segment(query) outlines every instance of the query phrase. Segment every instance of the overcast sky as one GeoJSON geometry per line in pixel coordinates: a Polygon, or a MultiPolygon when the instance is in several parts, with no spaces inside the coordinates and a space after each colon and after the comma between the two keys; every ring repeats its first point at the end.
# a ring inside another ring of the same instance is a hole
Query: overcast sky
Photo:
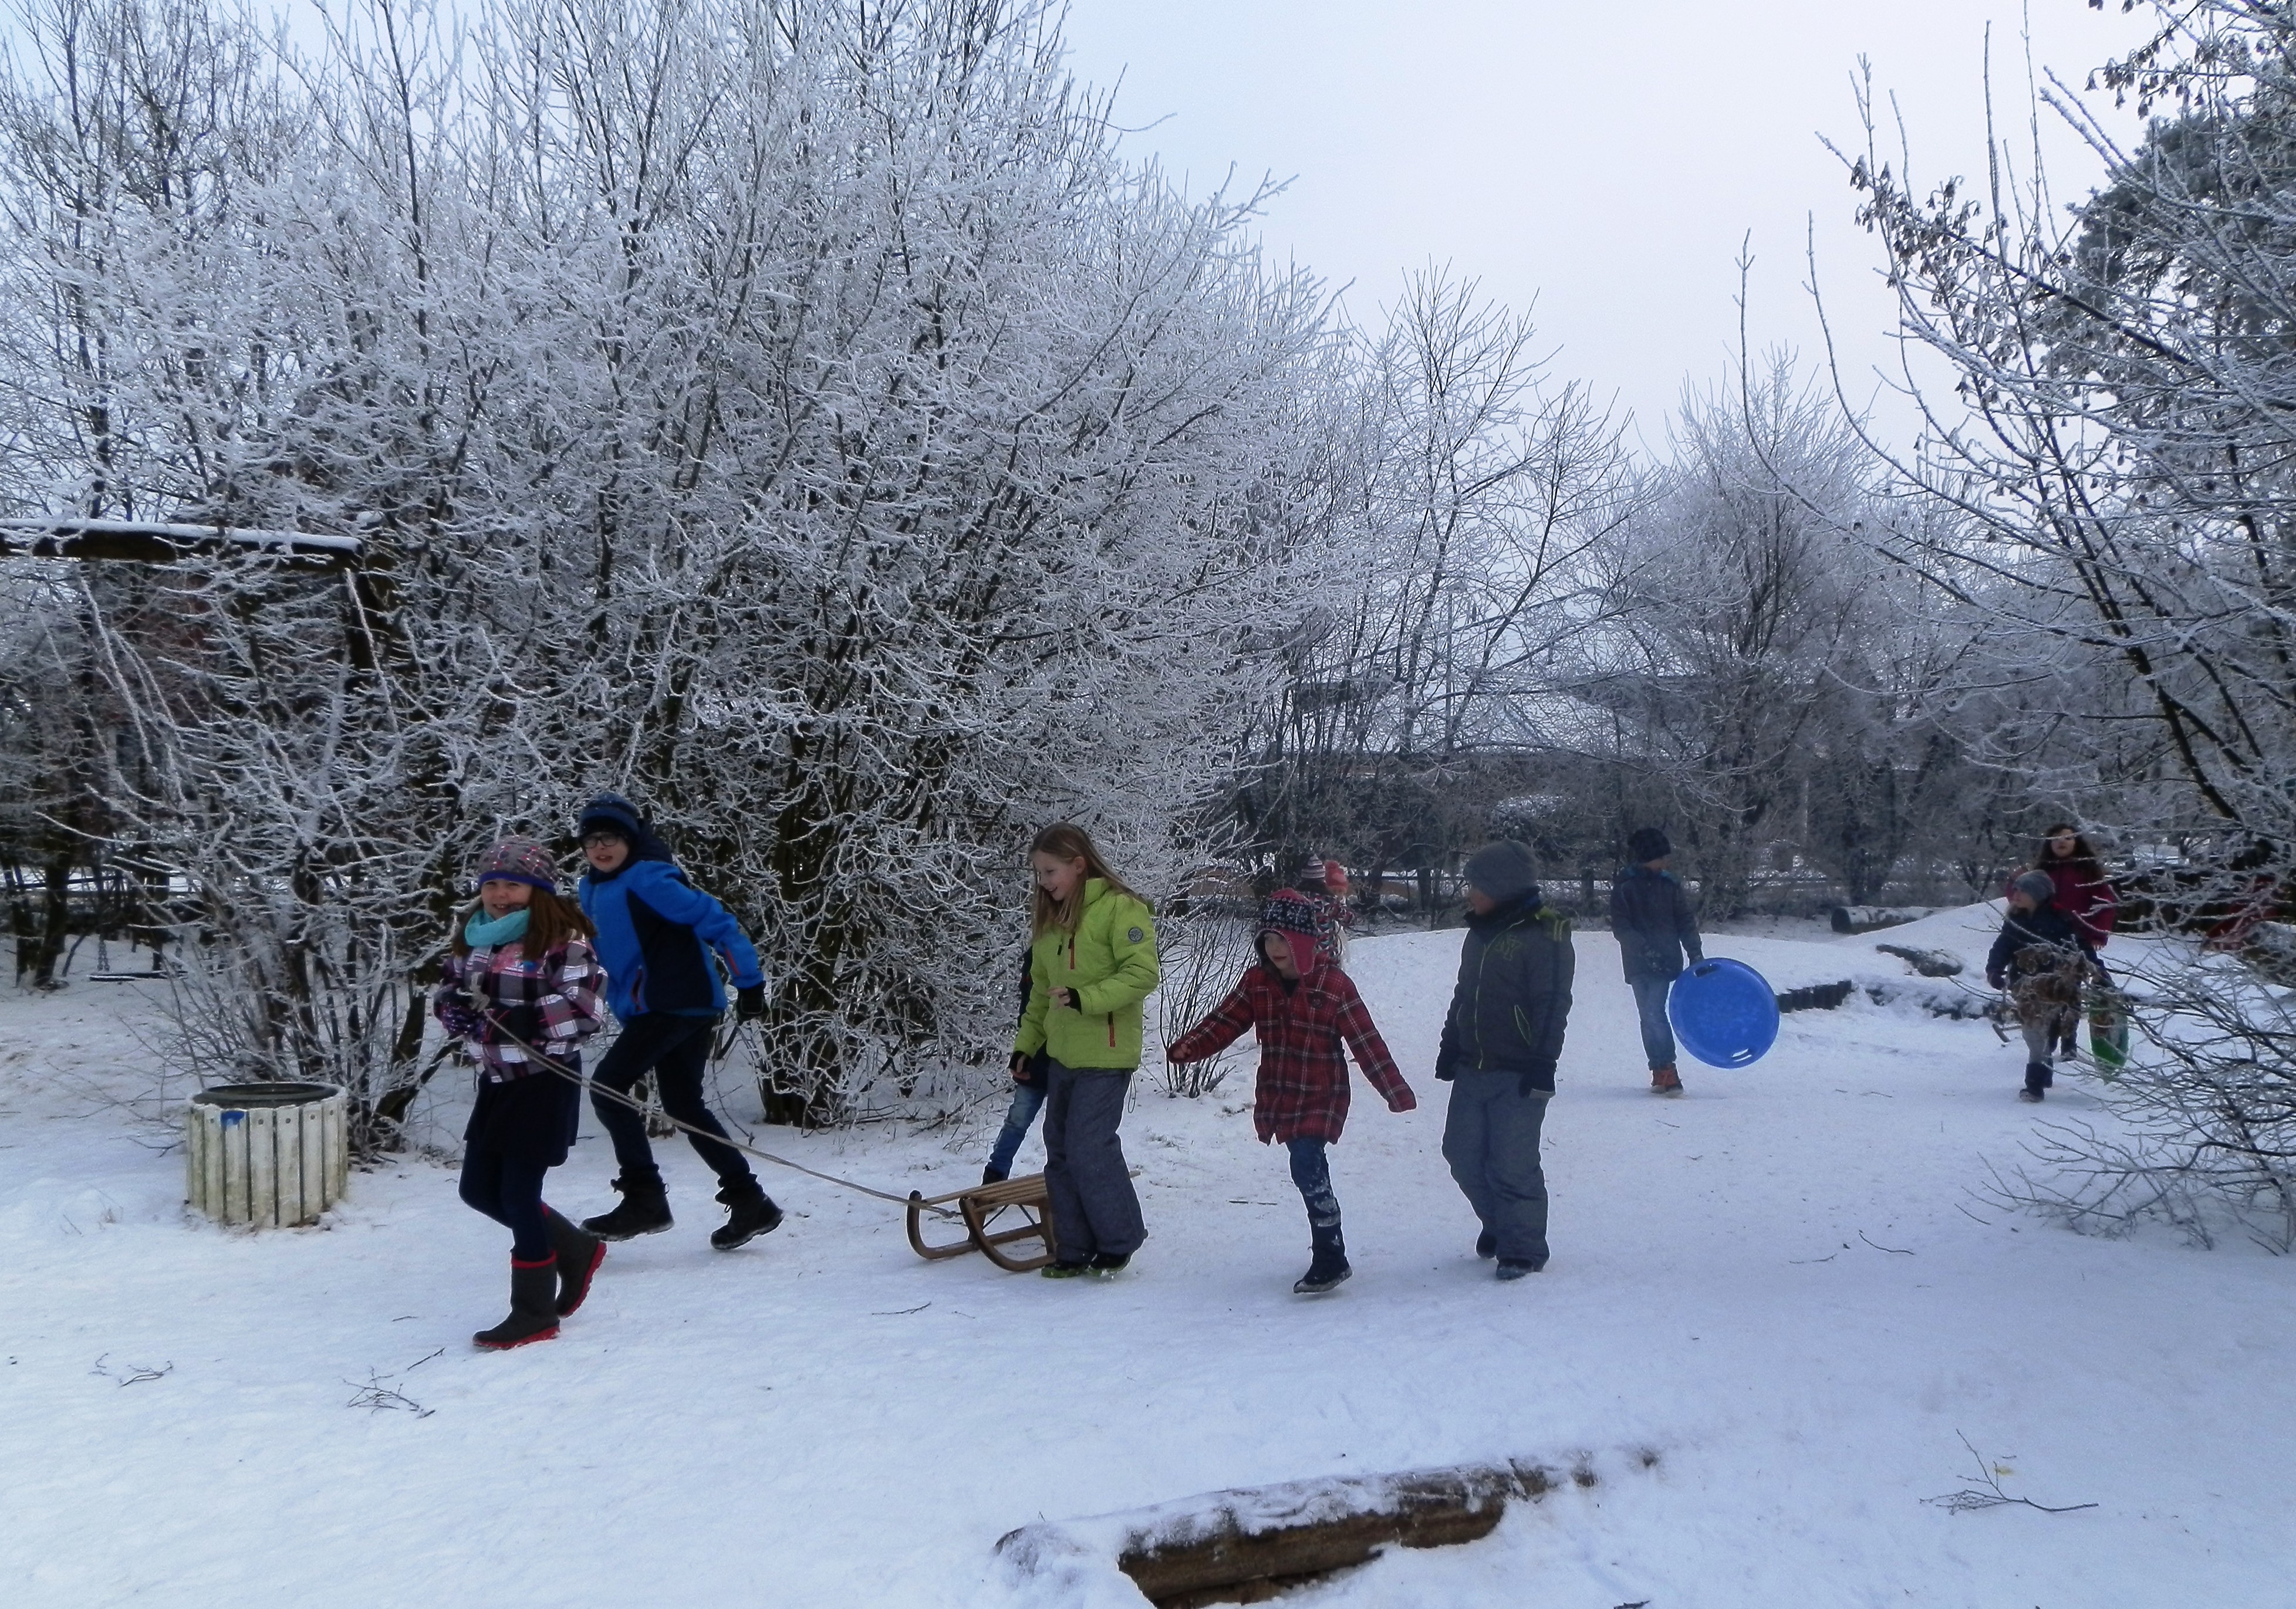
{"type": "MultiPolygon", "coordinates": [[[[1806,291],[1809,230],[1843,367],[1870,393],[1874,366],[1895,363],[1874,240],[1854,225],[1854,196],[1818,135],[1851,148],[1862,139],[1852,80],[1863,54],[1880,93],[1895,93],[1920,179],[1983,171],[1985,29],[1990,21],[1996,103],[2024,127],[2026,14],[2003,0],[1072,0],[1068,29],[1073,70],[1103,86],[1123,80],[1116,110],[1139,153],[1155,152],[1197,192],[1270,174],[1292,183],[1267,212],[1263,241],[1341,286],[1357,319],[1376,323],[1409,268],[1444,262],[1510,305],[1531,303],[1557,375],[1587,380],[1635,412],[1646,442],[1660,447],[1685,375],[1710,381],[1733,371],[1738,329],[1736,257],[1751,231],[1751,331],[1756,348],[1785,342],[1817,360],[1822,339],[1806,291]]],[[[2071,0],[2031,0],[2033,58],[2078,87],[2093,67],[2140,37],[2144,18],[2071,0]]],[[[2087,153],[2053,126],[2046,143],[2059,198],[2078,199],[2095,170],[2087,153]]]]}

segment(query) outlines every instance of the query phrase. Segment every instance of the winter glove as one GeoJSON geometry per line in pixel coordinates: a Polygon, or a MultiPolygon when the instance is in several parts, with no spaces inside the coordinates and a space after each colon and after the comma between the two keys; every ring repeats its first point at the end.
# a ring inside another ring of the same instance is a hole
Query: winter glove
{"type": "Polygon", "coordinates": [[[1417,1106],[1415,1094],[1406,1087],[1398,1090],[1387,1103],[1390,1113],[1400,1114],[1414,1110],[1417,1106]]]}
{"type": "Polygon", "coordinates": [[[1441,1082],[1451,1082],[1454,1075],[1451,1065],[1439,1059],[1435,1067],[1433,1075],[1436,1080],[1441,1082]]]}
{"type": "Polygon", "coordinates": [[[460,1000],[449,999],[441,1004],[438,1011],[439,1019],[448,1033],[456,1038],[471,1038],[480,1035],[485,1028],[486,1020],[482,1013],[474,1010],[460,1000]]]}
{"type": "Polygon", "coordinates": [[[2005,981],[2003,976],[1997,973],[1988,972],[1987,980],[1989,986],[1997,990],[2005,987],[2005,981]]]}
{"type": "Polygon", "coordinates": [[[1081,1006],[1078,996],[1074,991],[1063,986],[1054,989],[1053,995],[1053,1002],[1056,1007],[1081,1012],[1081,1006]]]}
{"type": "Polygon", "coordinates": [[[762,1017],[765,1010],[765,992],[763,984],[739,988],[736,994],[735,1017],[737,1023],[751,1022],[762,1017]]]}
{"type": "Polygon", "coordinates": [[[1546,1092],[1552,1083],[1553,1068],[1549,1066],[1536,1072],[1524,1072],[1518,1082],[1519,1097],[1529,1098],[1536,1092],[1546,1092]]]}
{"type": "Polygon", "coordinates": [[[1011,1058],[1009,1066],[1012,1078],[1018,1082],[1029,1082],[1029,1057],[1025,1053],[1015,1051],[1011,1058]]]}

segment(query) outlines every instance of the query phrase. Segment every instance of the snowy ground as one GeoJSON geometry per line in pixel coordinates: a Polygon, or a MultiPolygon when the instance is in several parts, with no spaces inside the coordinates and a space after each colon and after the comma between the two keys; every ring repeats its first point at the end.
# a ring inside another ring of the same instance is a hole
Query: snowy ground
{"type": "MultiPolygon", "coordinates": [[[[1686,1070],[1686,1099],[1652,1099],[1608,936],[1581,935],[1579,995],[1548,1131],[1554,1261],[1535,1279],[1498,1286],[1438,1154],[1444,1098],[1428,1074],[1458,934],[1364,941],[1353,968],[1425,1106],[1398,1119],[1365,1093],[1333,1163],[1357,1278],[1328,1299],[1293,1298],[1307,1234],[1280,1156],[1254,1145],[1240,1095],[1189,1103],[1144,1091],[1127,1125],[1152,1237],[1122,1279],[1060,1284],[912,1256],[892,1211],[796,1177],[768,1181],[793,1214],[781,1232],[733,1256],[705,1245],[716,1212],[689,1151],[669,1156],[677,1229],[613,1250],[591,1303],[551,1344],[479,1356],[466,1338],[504,1308],[504,1235],[457,1205],[451,1169],[414,1160],[354,1177],[350,1199],[323,1229],[247,1235],[186,1221],[177,1153],[121,1099],[149,1093],[132,985],[0,998],[0,1577],[11,1605],[943,1606],[1125,1603],[1122,1579],[1015,1581],[990,1551],[1008,1528],[1271,1481],[1508,1458],[1593,1466],[1600,1483],[1519,1507],[1485,1543],[1390,1558],[1286,1600],[1306,1605],[1705,1606],[1910,1604],[2061,1608],[2285,1605],[2296,1549],[2284,1496],[2296,1411],[2288,1264],[2247,1249],[2084,1239],[1970,1194],[2039,1122],[2095,1108],[2075,1078],[2038,1111],[2013,1101],[2022,1059],[1981,1025],[1866,1002],[1788,1017],[1775,1051],[1744,1073],[1686,1070]],[[2013,1493],[2092,1510],[1951,1515],[1922,1500],[1972,1483],[1968,1437],[2013,1493]],[[374,1379],[423,1411],[353,1406],[374,1379]]],[[[1713,943],[1790,984],[1903,971],[1870,945],[1891,938],[1982,951],[1981,912],[1832,944],[1738,937],[1713,943]]],[[[775,1137],[815,1164],[877,1181],[946,1190],[976,1175],[985,1139],[775,1137]]],[[[576,1213],[608,1205],[608,1152],[587,1137],[553,1195],[576,1213]]]]}

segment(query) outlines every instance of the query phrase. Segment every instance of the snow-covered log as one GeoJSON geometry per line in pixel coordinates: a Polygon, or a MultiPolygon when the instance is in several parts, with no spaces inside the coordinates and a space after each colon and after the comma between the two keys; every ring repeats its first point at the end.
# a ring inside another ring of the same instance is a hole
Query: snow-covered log
{"type": "MultiPolygon", "coordinates": [[[[1496,1527],[1511,1499],[1535,1500],[1559,1484],[1563,1476],[1531,1463],[1509,1463],[1299,1482],[1225,1491],[1142,1509],[1078,1521],[1042,1523],[1013,1531],[999,1540],[996,1550],[1021,1575],[1050,1573],[1081,1556],[1115,1557],[1116,1564],[1159,1609],[1218,1602],[1250,1602],[1374,1559],[1387,1547],[1432,1548],[1479,1540],[1496,1527]]],[[[1592,1485],[1593,1471],[1584,1468],[1571,1478],[1592,1485]]]]}
{"type": "Polygon", "coordinates": [[[1835,906],[1831,912],[1831,927],[1836,934],[1855,935],[1911,923],[1936,913],[1934,907],[1898,908],[1858,905],[1835,906]]]}

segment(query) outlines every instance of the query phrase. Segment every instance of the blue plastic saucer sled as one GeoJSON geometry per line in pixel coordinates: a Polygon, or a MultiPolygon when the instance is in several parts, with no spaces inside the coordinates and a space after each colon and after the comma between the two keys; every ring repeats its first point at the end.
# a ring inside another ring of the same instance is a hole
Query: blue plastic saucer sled
{"type": "Polygon", "coordinates": [[[1676,979],[1668,996],[1668,1016],[1680,1045],[1703,1064],[1724,1068],[1743,1067],[1760,1058],[1775,1043],[1781,1018],[1772,985],[1751,967],[1736,960],[1716,958],[1693,964],[1676,979]]]}

